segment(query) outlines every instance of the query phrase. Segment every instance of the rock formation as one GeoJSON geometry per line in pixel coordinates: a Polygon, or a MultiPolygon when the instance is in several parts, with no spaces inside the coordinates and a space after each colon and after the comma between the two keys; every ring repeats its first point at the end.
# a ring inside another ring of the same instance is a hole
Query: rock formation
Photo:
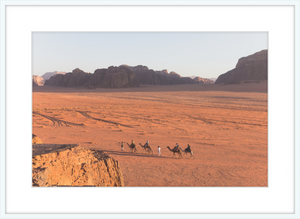
{"type": "Polygon", "coordinates": [[[41,76],[44,80],[45,81],[51,78],[51,76],[58,74],[64,74],[67,72],[61,72],[55,71],[53,72],[47,72],[41,76]]]}
{"type": "Polygon", "coordinates": [[[33,145],[32,170],[32,186],[37,187],[66,186],[124,186],[124,180],[118,161],[117,161],[101,151],[88,149],[78,145],[65,145],[43,144],[36,145],[33,145]]]}
{"type": "Polygon", "coordinates": [[[213,82],[212,80],[199,77],[194,77],[196,78],[193,78],[194,83],[205,84],[214,84],[214,80],[213,82]]]}
{"type": "Polygon", "coordinates": [[[72,73],[61,74],[57,74],[51,77],[50,79],[46,80],[45,85],[57,86],[64,87],[74,87],[83,86],[90,77],[90,74],[86,73],[78,68],[77,68],[73,70],[72,73]]]}
{"type": "Polygon", "coordinates": [[[104,88],[119,88],[134,87],[138,87],[139,83],[137,78],[135,74],[131,70],[131,69],[125,66],[115,67],[112,66],[107,69],[99,69],[95,70],[94,74],[91,74],[84,72],[78,68],[73,70],[72,73],[66,73],[65,75],[59,74],[53,76],[45,82],[45,85],[55,86],[68,87],[79,87],[81,86],[91,88],[101,87],[104,88]]]}
{"type": "Polygon", "coordinates": [[[107,68],[109,69],[97,69],[91,76],[84,85],[87,87],[92,87],[113,88],[121,88],[134,87],[138,87],[139,83],[138,79],[134,73],[129,67],[125,66],[113,67],[115,66],[111,66],[107,68]]]}
{"type": "Polygon", "coordinates": [[[166,69],[159,71],[155,71],[151,69],[150,69],[146,66],[139,65],[137,66],[127,66],[131,68],[131,69],[136,75],[138,79],[140,84],[164,85],[183,84],[190,84],[194,83],[192,79],[189,77],[182,77],[178,74],[172,70],[169,74],[166,69]]]}
{"type": "Polygon", "coordinates": [[[267,80],[268,60],[268,52],[267,50],[263,50],[261,51],[246,57],[240,58],[235,68],[219,76],[215,83],[219,84],[223,83],[228,84],[240,83],[242,81],[254,81],[267,80]]]}
{"type": "Polygon", "coordinates": [[[202,84],[211,84],[214,82],[210,80],[198,77],[184,77],[180,76],[177,72],[172,71],[169,73],[166,69],[159,71],[155,71],[151,69],[150,70],[147,66],[139,65],[137,66],[129,66],[137,76],[138,79],[140,84],[164,85],[185,84],[192,84],[197,83],[202,84]],[[193,78],[198,78],[196,79],[193,78]]]}
{"type": "Polygon", "coordinates": [[[38,136],[34,134],[32,134],[32,144],[42,144],[43,142],[39,139],[41,138],[36,137],[38,136]]]}
{"type": "Polygon", "coordinates": [[[141,65],[135,66],[122,65],[117,67],[111,66],[106,69],[104,68],[95,70],[93,74],[86,73],[79,69],[72,70],[72,73],[60,74],[55,74],[49,79],[45,81],[45,85],[64,87],[77,87],[98,88],[118,88],[137,87],[141,84],[160,85],[188,84],[193,84],[198,83],[209,84],[213,83],[211,80],[198,77],[195,79],[188,77],[182,77],[177,73],[173,71],[169,73],[166,69],[159,71],[155,71],[150,69],[146,66],[141,65]]]}
{"type": "Polygon", "coordinates": [[[39,75],[34,75],[33,74],[32,79],[33,86],[43,86],[44,84],[44,79],[43,78],[38,76],[39,75]]]}

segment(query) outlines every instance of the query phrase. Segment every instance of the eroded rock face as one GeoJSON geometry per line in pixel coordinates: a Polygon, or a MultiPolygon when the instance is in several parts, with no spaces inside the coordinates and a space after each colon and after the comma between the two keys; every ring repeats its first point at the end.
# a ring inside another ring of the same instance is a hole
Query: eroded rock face
{"type": "Polygon", "coordinates": [[[73,70],[72,73],[66,73],[65,75],[59,74],[54,75],[50,79],[45,82],[45,85],[64,87],[80,87],[95,88],[99,87],[104,88],[119,88],[134,87],[138,87],[139,85],[138,79],[131,69],[125,66],[116,67],[112,66],[107,69],[99,69],[95,70],[94,74],[91,74],[84,72],[78,68],[73,70]]]}
{"type": "Polygon", "coordinates": [[[39,75],[34,75],[33,74],[32,79],[33,86],[43,86],[44,84],[44,79],[43,78],[38,76],[39,75]]]}
{"type": "Polygon", "coordinates": [[[41,76],[44,80],[45,81],[49,79],[54,75],[59,74],[66,74],[66,72],[61,72],[55,71],[53,72],[47,72],[41,76]]]}
{"type": "Polygon", "coordinates": [[[43,144],[39,145],[33,145],[32,172],[32,186],[37,187],[62,186],[124,186],[124,180],[118,161],[112,158],[100,151],[88,149],[78,145],[64,145],[43,144]]]}
{"type": "Polygon", "coordinates": [[[218,84],[224,83],[227,84],[232,84],[239,83],[242,81],[254,81],[267,80],[268,60],[268,52],[267,50],[263,50],[261,51],[246,57],[240,58],[235,68],[219,76],[215,83],[218,84]]]}
{"type": "Polygon", "coordinates": [[[32,144],[42,144],[43,143],[39,137],[36,136],[38,135],[32,134],[32,144]]]}
{"type": "Polygon", "coordinates": [[[83,86],[86,82],[91,76],[90,74],[86,73],[78,68],[75,69],[71,72],[73,73],[60,74],[56,74],[54,75],[49,79],[45,81],[45,85],[55,86],[64,87],[74,87],[83,86]]]}
{"type": "Polygon", "coordinates": [[[107,69],[96,69],[94,73],[85,84],[86,87],[91,87],[112,88],[120,88],[135,87],[139,87],[139,83],[138,79],[135,74],[129,67],[124,65],[125,66],[121,66],[117,67],[111,66],[107,69]]]}
{"type": "Polygon", "coordinates": [[[177,73],[173,71],[172,70],[169,74],[168,70],[164,69],[160,71],[155,71],[151,69],[150,70],[147,66],[139,65],[137,66],[128,66],[136,75],[138,79],[140,84],[162,85],[185,84],[190,84],[194,83],[192,79],[188,77],[182,77],[177,73]]]}

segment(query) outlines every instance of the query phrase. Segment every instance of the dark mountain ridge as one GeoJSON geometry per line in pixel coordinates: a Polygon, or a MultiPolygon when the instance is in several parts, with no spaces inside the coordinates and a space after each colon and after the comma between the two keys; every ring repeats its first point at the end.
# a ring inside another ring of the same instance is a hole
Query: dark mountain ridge
{"type": "Polygon", "coordinates": [[[246,57],[243,57],[239,59],[237,64],[235,68],[219,76],[216,81],[215,84],[222,84],[220,83],[228,84],[232,84],[239,83],[243,81],[254,81],[267,80],[268,78],[268,73],[267,75],[268,67],[268,50],[263,50],[261,51],[253,54],[246,57]]]}
{"type": "Polygon", "coordinates": [[[208,83],[212,83],[214,82],[208,79],[203,80],[199,80],[200,77],[195,79],[191,79],[190,77],[182,77],[175,72],[171,71],[170,73],[166,70],[159,71],[155,71],[145,66],[140,65],[132,67],[127,65],[122,65],[117,67],[111,66],[106,69],[104,68],[95,70],[93,74],[87,73],[83,71],[78,68],[74,69],[71,73],[61,74],[55,74],[49,79],[45,81],[45,85],[63,87],[69,87],[108,88],[116,88],[137,87],[141,84],[162,85],[187,84],[193,84],[197,83],[201,84],[208,83]]]}

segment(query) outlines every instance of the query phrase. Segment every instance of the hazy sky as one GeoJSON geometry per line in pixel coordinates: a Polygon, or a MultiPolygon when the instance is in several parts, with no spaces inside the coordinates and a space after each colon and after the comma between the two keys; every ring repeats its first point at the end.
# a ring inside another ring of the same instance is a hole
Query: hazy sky
{"type": "Polygon", "coordinates": [[[86,72],[93,73],[96,69],[125,64],[132,66],[141,65],[145,65],[154,70],[160,70],[165,69],[176,72],[182,76],[198,76],[206,78],[215,78],[224,73],[234,68],[239,58],[250,55],[254,53],[268,48],[268,36],[266,32],[156,32],[34,32],[32,36],[33,52],[33,75],[42,75],[47,72],[60,71],[71,72],[74,68],[79,68],[86,72]]]}

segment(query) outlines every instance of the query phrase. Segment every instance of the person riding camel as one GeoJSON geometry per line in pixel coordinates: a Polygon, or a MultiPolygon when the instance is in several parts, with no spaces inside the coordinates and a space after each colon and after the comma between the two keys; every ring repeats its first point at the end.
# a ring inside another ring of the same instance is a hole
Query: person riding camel
{"type": "Polygon", "coordinates": [[[135,146],[135,143],[133,139],[132,140],[131,145],[134,146],[135,146]]]}
{"type": "Polygon", "coordinates": [[[187,152],[191,152],[191,149],[189,144],[186,144],[189,146],[185,149],[187,152]]]}
{"type": "Polygon", "coordinates": [[[149,144],[149,140],[147,140],[146,145],[145,143],[144,147],[147,148],[149,144]]]}
{"type": "Polygon", "coordinates": [[[179,146],[177,142],[175,147],[177,151],[178,149],[179,151],[179,146]]]}

